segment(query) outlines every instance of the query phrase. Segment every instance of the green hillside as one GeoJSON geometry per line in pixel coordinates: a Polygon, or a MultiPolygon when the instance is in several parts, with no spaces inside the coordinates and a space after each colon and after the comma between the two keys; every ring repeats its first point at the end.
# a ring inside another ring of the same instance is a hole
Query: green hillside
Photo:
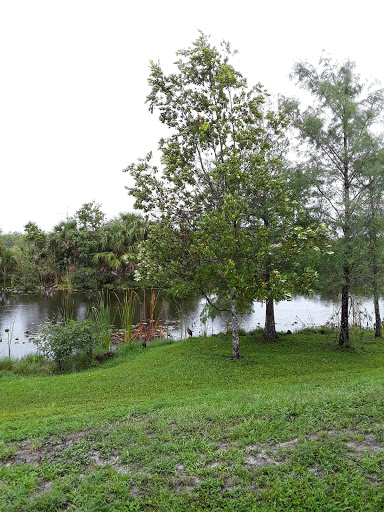
{"type": "Polygon", "coordinates": [[[229,511],[306,510],[320,511],[384,510],[384,393],[384,343],[374,339],[371,332],[353,331],[352,348],[341,351],[337,346],[336,334],[330,331],[324,334],[308,331],[295,335],[281,335],[277,342],[265,342],[259,334],[240,337],[242,360],[230,360],[231,340],[229,335],[190,339],[180,342],[155,342],[145,350],[140,347],[121,347],[117,357],[85,372],[53,376],[17,376],[8,371],[0,371],[0,511],[130,511],[153,510],[170,511],[225,510],[229,511]]]}

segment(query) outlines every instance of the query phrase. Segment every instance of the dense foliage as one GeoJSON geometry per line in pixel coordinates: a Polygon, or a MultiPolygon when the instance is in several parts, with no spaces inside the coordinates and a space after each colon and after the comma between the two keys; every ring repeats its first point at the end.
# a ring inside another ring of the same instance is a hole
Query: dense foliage
{"type": "MultiPolygon", "coordinates": [[[[377,302],[379,243],[378,219],[382,223],[379,212],[383,194],[383,150],[382,123],[384,107],[384,90],[365,86],[356,72],[354,64],[350,60],[338,65],[328,58],[321,58],[317,68],[308,63],[297,63],[292,74],[299,85],[312,95],[313,103],[305,111],[294,101],[286,101],[285,105],[291,112],[294,124],[298,131],[300,144],[299,151],[302,158],[301,167],[307,181],[308,202],[311,206],[312,215],[325,222],[337,241],[339,267],[338,277],[342,308],[341,315],[340,345],[349,345],[349,298],[352,283],[358,271],[364,253],[360,239],[365,236],[364,247],[368,249],[370,264],[369,279],[377,302]]],[[[381,323],[378,312],[376,308],[377,323],[381,323]]]]}
{"type": "Polygon", "coordinates": [[[40,336],[38,346],[43,356],[54,361],[59,371],[63,371],[66,364],[72,355],[76,355],[76,353],[81,352],[85,353],[89,361],[92,362],[93,353],[94,349],[100,345],[100,327],[97,322],[90,320],[68,320],[58,323],[54,323],[47,321],[41,328],[40,336]]]}
{"type": "Polygon", "coordinates": [[[381,337],[381,319],[379,304],[384,282],[384,221],[382,205],[384,195],[382,117],[384,106],[384,90],[374,86],[366,87],[356,72],[353,62],[336,63],[323,57],[317,66],[301,62],[295,65],[292,76],[313,98],[305,110],[297,100],[286,99],[276,108],[261,84],[249,88],[245,78],[231,65],[234,53],[227,42],[219,49],[211,45],[208,37],[202,33],[191,47],[178,52],[175,73],[166,74],[158,63],[151,62],[147,102],[150,109],[169,130],[168,135],[159,141],[160,166],[151,153],[126,169],[135,179],[130,191],[136,200],[135,206],[147,215],[146,219],[134,214],[123,214],[108,222],[95,202],[84,204],[73,217],[60,222],[50,233],[45,233],[33,222],[27,222],[24,234],[0,234],[0,286],[4,289],[30,290],[43,287],[80,288],[98,288],[104,285],[124,285],[136,279],[147,279],[171,290],[174,295],[181,297],[194,293],[205,295],[213,308],[232,312],[234,340],[233,355],[238,358],[237,316],[256,299],[266,302],[265,337],[276,337],[273,304],[295,293],[304,293],[313,289],[342,299],[340,346],[349,344],[349,297],[352,292],[371,294],[374,300],[376,337],[381,337]],[[296,154],[287,131],[289,126],[295,130],[296,154]],[[326,229],[332,238],[332,250],[327,250],[326,229]]]}
{"type": "Polygon", "coordinates": [[[117,218],[104,222],[105,216],[98,205],[93,203],[85,203],[73,217],[60,222],[50,233],[45,233],[33,222],[28,222],[25,226],[25,233],[4,235],[0,237],[0,287],[4,289],[28,291],[48,287],[57,287],[65,289],[96,289],[104,285],[111,284],[118,286],[132,282],[137,264],[137,258],[140,242],[146,238],[149,226],[141,216],[133,214],[122,214],[117,218]]]}
{"type": "MultiPolygon", "coordinates": [[[[282,266],[281,262],[299,258],[301,252],[317,246],[324,237],[324,225],[319,225],[316,229],[300,224],[300,210],[294,203],[281,175],[282,149],[286,147],[284,133],[288,121],[281,108],[274,109],[268,101],[268,95],[260,84],[249,88],[246,80],[231,64],[232,51],[225,42],[220,50],[210,44],[208,37],[201,34],[192,47],[178,52],[177,73],[166,75],[158,64],[152,63],[149,82],[151,89],[148,99],[150,110],[158,112],[160,121],[168,127],[170,135],[160,140],[161,170],[153,163],[152,154],[127,168],[136,182],[129,192],[136,198],[135,207],[142,209],[158,221],[143,249],[140,271],[163,286],[170,284],[178,294],[188,287],[188,291],[198,291],[206,296],[213,295],[221,302],[228,300],[232,317],[233,357],[239,358],[238,333],[238,314],[256,299],[280,299],[287,298],[297,278],[294,264],[282,266]]],[[[311,272],[307,269],[302,273],[310,276],[311,272]]]]}

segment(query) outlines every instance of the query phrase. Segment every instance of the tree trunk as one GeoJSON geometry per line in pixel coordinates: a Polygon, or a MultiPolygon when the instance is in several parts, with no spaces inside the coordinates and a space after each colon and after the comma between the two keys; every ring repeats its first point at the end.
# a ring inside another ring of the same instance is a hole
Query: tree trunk
{"type": "Polygon", "coordinates": [[[380,312],[378,294],[376,289],[374,289],[374,300],[375,320],[375,337],[380,338],[382,337],[382,328],[380,312]]]}
{"type": "Polygon", "coordinates": [[[350,269],[348,265],[344,265],[343,269],[344,277],[344,283],[342,288],[341,307],[341,320],[339,340],[339,346],[349,346],[349,301],[350,269]]]}
{"type": "Polygon", "coordinates": [[[231,304],[232,326],[232,359],[240,359],[239,342],[239,315],[237,307],[237,300],[235,295],[232,295],[231,304]]]}
{"type": "Polygon", "coordinates": [[[265,325],[264,329],[263,334],[264,339],[277,339],[277,335],[275,327],[274,303],[272,295],[266,301],[266,306],[265,325]]]}
{"type": "MultiPolygon", "coordinates": [[[[379,287],[378,283],[379,273],[379,267],[377,259],[378,250],[377,243],[377,234],[376,230],[373,225],[371,221],[370,240],[371,266],[372,280],[372,287],[374,304],[375,320],[375,337],[380,338],[382,337],[382,329],[380,312],[379,301],[379,287]]],[[[374,205],[371,197],[371,212],[374,212],[374,205]]]]}

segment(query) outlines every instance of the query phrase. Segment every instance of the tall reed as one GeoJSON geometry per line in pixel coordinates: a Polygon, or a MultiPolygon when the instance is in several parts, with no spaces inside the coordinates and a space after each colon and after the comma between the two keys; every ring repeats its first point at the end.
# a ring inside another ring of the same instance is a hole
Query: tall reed
{"type": "Polygon", "coordinates": [[[67,290],[72,290],[73,288],[73,278],[74,268],[71,264],[70,266],[66,268],[66,270],[63,281],[63,288],[67,290]]]}
{"type": "Polygon", "coordinates": [[[159,300],[160,290],[156,292],[151,288],[151,292],[149,304],[147,305],[146,290],[143,291],[143,300],[141,300],[138,294],[133,290],[128,289],[128,291],[122,300],[119,299],[119,312],[124,335],[124,342],[133,342],[139,338],[144,348],[148,342],[156,338],[162,338],[164,332],[168,332],[163,323],[164,302],[159,314],[156,316],[157,305],[159,300]],[[135,326],[132,325],[135,312],[139,307],[139,323],[135,326]],[[147,309],[149,309],[149,318],[147,318],[147,309]]]}
{"type": "Polygon", "coordinates": [[[124,341],[126,343],[130,343],[134,341],[133,332],[133,324],[136,307],[138,303],[140,307],[140,299],[138,295],[134,290],[128,289],[128,291],[124,296],[122,300],[116,295],[119,305],[119,312],[121,327],[123,331],[124,341]]]}
{"type": "Polygon", "coordinates": [[[108,294],[99,294],[98,302],[97,305],[93,305],[91,309],[91,317],[97,324],[99,328],[100,341],[102,346],[109,351],[111,349],[113,321],[111,313],[111,308],[108,294]]]}
{"type": "Polygon", "coordinates": [[[71,320],[75,319],[74,316],[74,300],[72,295],[70,291],[66,293],[64,292],[61,299],[61,304],[59,310],[59,314],[60,318],[57,320],[59,320],[63,323],[65,323],[71,320]]]}

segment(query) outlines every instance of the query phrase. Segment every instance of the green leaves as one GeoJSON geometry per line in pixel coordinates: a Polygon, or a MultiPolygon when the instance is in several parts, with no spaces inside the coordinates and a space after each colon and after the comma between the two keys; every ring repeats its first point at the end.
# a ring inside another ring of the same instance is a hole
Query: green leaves
{"type": "Polygon", "coordinates": [[[82,351],[87,352],[90,359],[92,358],[92,351],[100,342],[99,335],[99,326],[92,320],[70,320],[60,323],[46,322],[41,328],[41,333],[40,338],[36,343],[39,348],[45,356],[53,359],[57,365],[59,371],[63,371],[65,365],[68,361],[70,357],[78,351],[82,351]]]}
{"type": "Polygon", "coordinates": [[[162,172],[153,166],[150,154],[127,169],[136,182],[129,192],[136,198],[135,206],[157,219],[147,241],[141,246],[139,273],[181,294],[195,292],[215,295],[219,301],[232,299],[232,311],[243,310],[256,298],[269,298],[271,293],[279,297],[287,297],[295,278],[288,262],[297,257],[316,237],[314,230],[296,227],[300,215],[280,174],[283,167],[281,155],[287,150],[287,143],[283,133],[288,124],[288,118],[283,109],[271,110],[268,104],[268,95],[260,84],[248,89],[246,79],[230,64],[231,51],[229,45],[224,45],[222,52],[210,44],[208,38],[202,34],[191,47],[178,53],[180,59],[176,62],[177,72],[166,76],[159,66],[152,63],[149,81],[151,91],[147,99],[151,110],[159,112],[160,120],[170,128],[170,135],[160,141],[162,172]]]}

